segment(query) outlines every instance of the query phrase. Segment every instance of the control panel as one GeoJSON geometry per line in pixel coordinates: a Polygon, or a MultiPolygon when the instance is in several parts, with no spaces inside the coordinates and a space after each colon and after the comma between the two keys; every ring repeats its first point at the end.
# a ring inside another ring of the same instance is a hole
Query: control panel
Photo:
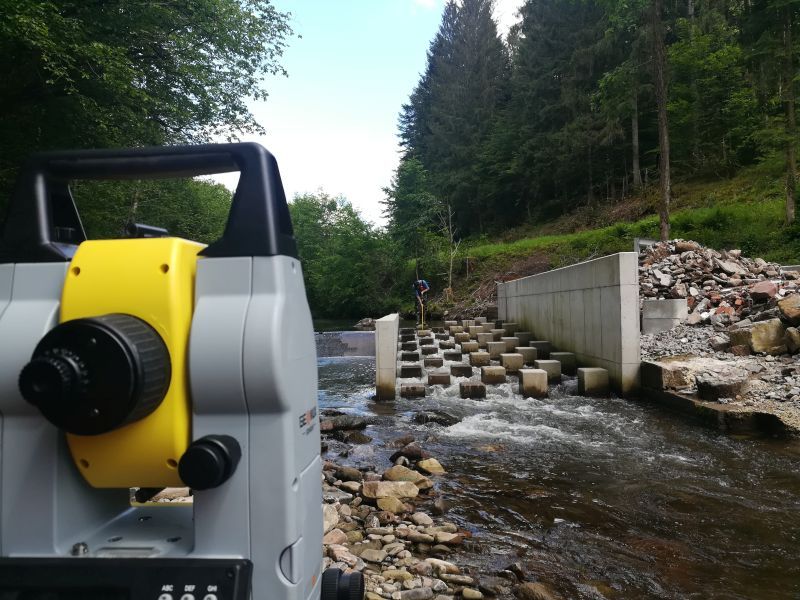
{"type": "Polygon", "coordinates": [[[9,558],[0,560],[0,600],[245,600],[250,600],[252,562],[242,559],[120,559],[66,558],[62,559],[9,558]]]}

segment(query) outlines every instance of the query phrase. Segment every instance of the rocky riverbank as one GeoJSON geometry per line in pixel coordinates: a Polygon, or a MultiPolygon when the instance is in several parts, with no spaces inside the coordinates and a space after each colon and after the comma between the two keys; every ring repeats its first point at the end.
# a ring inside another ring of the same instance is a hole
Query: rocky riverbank
{"type": "Polygon", "coordinates": [[[367,600],[444,600],[518,597],[522,600],[547,600],[559,597],[541,582],[529,581],[520,564],[512,564],[497,573],[477,573],[459,563],[458,556],[478,550],[480,541],[447,518],[448,506],[438,489],[440,479],[448,476],[445,467],[432,457],[410,435],[392,441],[394,451],[386,468],[374,466],[356,468],[345,463],[342,458],[347,456],[354,439],[361,443],[374,443],[360,431],[367,425],[365,419],[330,412],[322,418],[321,427],[324,436],[323,451],[328,450],[328,443],[336,445],[337,459],[327,459],[323,466],[324,566],[359,571],[364,575],[367,600]]]}
{"type": "Polygon", "coordinates": [[[789,430],[800,433],[800,333],[800,295],[797,282],[798,272],[783,272],[778,265],[760,259],[744,257],[739,250],[717,251],[691,241],[675,240],[650,246],[640,254],[639,282],[642,298],[686,298],[689,315],[686,323],[670,330],[641,336],[642,359],[661,364],[665,389],[696,395],[699,399],[724,404],[731,410],[766,412],[778,416],[789,430]]]}

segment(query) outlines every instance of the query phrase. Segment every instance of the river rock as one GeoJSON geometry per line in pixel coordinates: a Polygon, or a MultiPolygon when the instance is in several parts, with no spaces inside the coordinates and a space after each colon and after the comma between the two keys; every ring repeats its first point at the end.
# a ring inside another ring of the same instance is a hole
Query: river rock
{"type": "Polygon", "coordinates": [[[786,330],[785,339],[785,343],[789,351],[793,354],[800,350],[800,332],[797,328],[793,327],[788,327],[786,330]]]}
{"type": "Polygon", "coordinates": [[[395,514],[399,514],[407,511],[406,505],[399,499],[395,497],[386,497],[377,499],[376,504],[381,510],[390,512],[395,514]]]}
{"type": "Polygon", "coordinates": [[[413,498],[417,496],[419,492],[419,488],[414,483],[406,481],[368,481],[363,484],[362,489],[362,493],[364,497],[374,499],[389,497],[402,498],[413,498]]]}
{"type": "Polygon", "coordinates": [[[384,471],[383,478],[388,481],[408,481],[413,483],[420,489],[429,489],[434,486],[432,481],[417,471],[413,470],[401,465],[396,465],[384,471]]]}
{"type": "Polygon", "coordinates": [[[433,596],[433,590],[427,586],[415,589],[402,591],[403,592],[396,592],[392,594],[392,600],[430,600],[433,596]],[[398,596],[395,598],[395,593],[398,596]]]}
{"type": "Polygon", "coordinates": [[[441,544],[457,545],[463,543],[463,536],[454,533],[442,532],[437,532],[435,535],[435,539],[436,543],[441,544]]]}
{"type": "Polygon", "coordinates": [[[320,432],[330,431],[360,429],[366,428],[367,424],[366,420],[364,418],[352,415],[341,415],[320,421],[320,432]]]}
{"type": "Polygon", "coordinates": [[[339,545],[330,545],[328,548],[328,556],[335,561],[344,563],[351,567],[355,567],[359,561],[358,557],[351,553],[345,546],[339,545]]]}
{"type": "Polygon", "coordinates": [[[396,452],[390,457],[390,460],[393,464],[398,458],[402,456],[414,461],[423,460],[421,459],[429,458],[429,454],[422,450],[420,446],[415,442],[413,442],[408,444],[396,452]]]}
{"type": "Polygon", "coordinates": [[[361,483],[357,481],[346,481],[341,484],[341,489],[346,491],[352,494],[356,494],[360,493],[361,489],[361,483]]]}
{"type": "Polygon", "coordinates": [[[792,326],[800,325],[800,294],[791,294],[778,301],[778,307],[781,314],[792,326]]]}
{"type": "Polygon", "coordinates": [[[385,551],[381,550],[373,549],[367,549],[360,554],[360,558],[365,561],[375,563],[380,563],[384,561],[387,555],[385,551]]]}
{"type": "Polygon", "coordinates": [[[483,595],[480,591],[470,588],[466,587],[462,589],[462,595],[465,600],[482,600],[483,595]]]}
{"type": "Polygon", "coordinates": [[[440,475],[445,473],[445,471],[441,464],[434,458],[429,458],[420,461],[417,463],[417,467],[424,472],[430,474],[436,475],[440,475]]]}
{"type": "Polygon", "coordinates": [[[435,542],[435,538],[433,536],[417,531],[410,531],[405,538],[414,543],[431,544],[435,542]]]}
{"type": "Polygon", "coordinates": [[[335,473],[335,477],[344,481],[348,481],[359,482],[363,480],[363,474],[357,469],[352,467],[346,466],[341,466],[336,469],[335,473]]]}
{"type": "Polygon", "coordinates": [[[537,582],[533,582],[529,583],[525,583],[518,586],[514,589],[514,594],[521,600],[557,600],[557,598],[544,584],[537,582]]]}
{"type": "Polygon", "coordinates": [[[422,424],[435,423],[444,426],[451,426],[458,423],[461,419],[449,413],[442,411],[423,411],[416,414],[414,418],[415,422],[422,424]]]}
{"type": "Polygon", "coordinates": [[[338,528],[334,528],[323,536],[323,544],[329,545],[334,544],[342,545],[348,542],[348,536],[345,532],[338,528]]]}
{"type": "Polygon", "coordinates": [[[459,567],[452,563],[438,559],[432,558],[427,558],[423,561],[431,565],[433,569],[441,574],[459,574],[460,570],[459,567]]]}
{"type": "Polygon", "coordinates": [[[433,519],[428,515],[422,512],[418,512],[411,515],[411,521],[415,523],[416,525],[427,526],[433,525],[433,519]]]}
{"type": "Polygon", "coordinates": [[[322,504],[323,514],[323,533],[325,534],[332,530],[339,522],[339,514],[334,505],[330,504],[322,504]]]}

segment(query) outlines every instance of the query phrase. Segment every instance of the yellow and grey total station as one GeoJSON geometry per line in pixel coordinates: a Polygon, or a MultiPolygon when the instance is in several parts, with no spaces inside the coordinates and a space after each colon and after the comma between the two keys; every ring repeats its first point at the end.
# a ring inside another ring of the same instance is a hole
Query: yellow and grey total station
{"type": "Polygon", "coordinates": [[[321,574],[322,529],[316,363],[313,329],[284,192],[274,157],[258,144],[219,144],[184,147],[50,153],[36,156],[22,169],[0,238],[0,600],[79,598],[177,600],[341,600],[363,596],[363,582],[333,569],[321,574]],[[184,177],[234,171],[241,173],[223,236],[208,246],[160,234],[154,228],[133,227],[134,239],[87,240],[68,185],[74,180],[184,177]],[[131,504],[129,488],[159,488],[186,485],[194,490],[193,504],[131,504]]]}

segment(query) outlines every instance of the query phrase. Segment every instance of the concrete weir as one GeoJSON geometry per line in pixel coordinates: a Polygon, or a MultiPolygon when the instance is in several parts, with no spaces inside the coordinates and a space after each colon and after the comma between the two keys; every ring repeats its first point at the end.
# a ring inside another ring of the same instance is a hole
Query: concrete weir
{"type": "MultiPolygon", "coordinates": [[[[566,352],[553,352],[550,359],[542,359],[539,355],[549,351],[550,342],[546,340],[530,341],[531,346],[522,346],[518,335],[505,335],[495,342],[492,334],[480,331],[468,319],[455,326],[452,321],[446,323],[452,334],[445,334],[438,328],[433,331],[416,331],[410,328],[398,329],[398,315],[393,314],[376,321],[376,387],[378,400],[392,400],[400,397],[409,399],[420,398],[434,393],[435,386],[449,386],[458,384],[460,398],[473,400],[486,398],[487,386],[511,384],[514,390],[525,398],[547,397],[548,386],[561,382],[561,374],[575,372],[576,355],[566,352]],[[480,343],[471,336],[480,337],[486,344],[486,350],[480,350],[480,343]]],[[[602,380],[607,390],[608,375],[603,368],[580,369],[579,388],[586,391],[587,395],[603,394],[602,380]]],[[[498,321],[494,323],[480,323],[503,333],[516,333],[520,326],[516,323],[498,321]]],[[[527,341],[534,336],[529,332],[522,332],[522,339],[527,341]]]]}
{"type": "Polygon", "coordinates": [[[574,354],[576,366],[607,369],[610,387],[626,396],[635,393],[639,386],[640,353],[638,263],[637,253],[623,252],[532,276],[497,284],[498,310],[506,335],[519,330],[532,333],[538,338],[528,343],[537,349],[538,359],[543,360],[548,357],[551,343],[553,348],[574,354]]]}

